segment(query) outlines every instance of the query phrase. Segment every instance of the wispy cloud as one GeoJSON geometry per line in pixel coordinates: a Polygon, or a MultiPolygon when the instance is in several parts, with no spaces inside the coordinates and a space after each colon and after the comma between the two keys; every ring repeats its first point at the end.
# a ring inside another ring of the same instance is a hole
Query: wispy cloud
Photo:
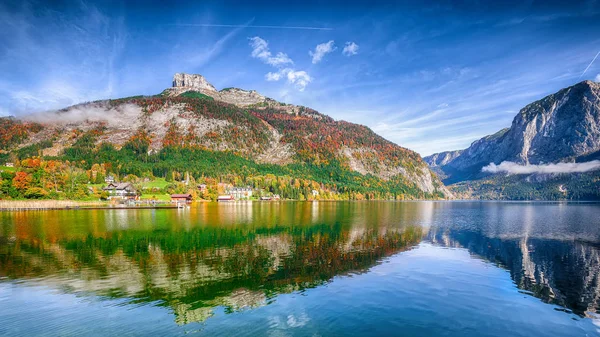
{"type": "Polygon", "coordinates": [[[280,29],[303,30],[315,30],[330,31],[334,28],[324,27],[297,26],[280,26],[258,25],[243,25],[221,24],[203,24],[181,23],[176,23],[174,24],[168,24],[171,26],[180,26],[203,27],[215,27],[238,28],[249,28],[272,29],[280,29]]]}
{"type": "Polygon", "coordinates": [[[346,42],[345,46],[342,51],[343,55],[348,56],[356,55],[358,52],[359,46],[354,42],[346,42]]]}
{"type": "Polygon", "coordinates": [[[222,53],[224,46],[242,30],[245,26],[241,26],[230,31],[221,37],[208,48],[204,50],[200,51],[193,50],[190,57],[185,58],[186,62],[193,68],[197,68],[202,66],[206,64],[222,53]]]}
{"type": "Polygon", "coordinates": [[[278,52],[275,56],[272,56],[268,46],[268,42],[261,38],[257,36],[250,38],[250,45],[253,49],[251,55],[253,57],[261,60],[265,63],[277,67],[288,64],[293,64],[293,62],[288,56],[288,55],[282,52],[278,52]]]}
{"type": "Polygon", "coordinates": [[[579,77],[579,79],[583,76],[592,65],[597,58],[600,54],[600,51],[599,51],[588,65],[579,77]]]}
{"type": "Polygon", "coordinates": [[[596,160],[592,161],[579,163],[565,163],[549,164],[533,165],[529,164],[525,165],[520,165],[516,163],[508,161],[505,161],[498,165],[492,163],[482,168],[482,172],[495,173],[522,174],[544,173],[546,174],[569,173],[580,173],[592,171],[600,169],[600,160],[596,160]]]}
{"type": "Polygon", "coordinates": [[[336,50],[336,48],[333,40],[327,41],[329,42],[319,44],[316,46],[314,51],[309,51],[309,54],[312,58],[312,63],[315,64],[319,63],[323,58],[326,54],[330,53],[336,50]]]}
{"type": "Polygon", "coordinates": [[[130,126],[139,116],[142,112],[140,107],[134,104],[127,104],[111,107],[107,104],[101,103],[89,103],[91,104],[76,105],[64,110],[57,111],[53,110],[47,111],[37,112],[21,116],[20,117],[25,120],[43,123],[54,123],[61,124],[105,121],[110,125],[116,127],[130,126]]]}
{"type": "Polygon", "coordinates": [[[16,12],[0,6],[0,35],[11,36],[6,42],[0,67],[8,78],[0,81],[0,96],[3,100],[3,110],[11,114],[17,114],[63,107],[84,101],[110,97],[114,92],[118,82],[118,72],[116,62],[126,47],[128,36],[123,16],[115,15],[110,17],[92,5],[83,3],[70,9],[76,14],[72,19],[65,18],[62,14],[41,6],[33,10],[30,4],[23,2],[16,12]],[[19,80],[15,80],[18,73],[19,80]],[[27,64],[26,68],[21,64],[27,64]]]}
{"type": "Polygon", "coordinates": [[[287,79],[287,82],[294,85],[299,91],[304,91],[306,87],[312,80],[306,71],[296,71],[290,68],[285,68],[275,72],[270,72],[265,75],[265,79],[268,81],[278,81],[284,78],[287,79]]]}

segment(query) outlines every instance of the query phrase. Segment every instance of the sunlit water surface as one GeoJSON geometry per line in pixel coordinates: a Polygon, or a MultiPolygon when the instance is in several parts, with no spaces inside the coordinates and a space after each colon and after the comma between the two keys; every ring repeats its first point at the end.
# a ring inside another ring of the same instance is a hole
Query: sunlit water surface
{"type": "Polygon", "coordinates": [[[279,202],[221,204],[205,203],[178,210],[85,210],[0,213],[0,336],[154,335],[159,336],[191,334],[233,336],[361,336],[384,335],[425,336],[599,336],[600,322],[596,313],[600,308],[600,204],[579,203],[409,202],[279,202]]]}

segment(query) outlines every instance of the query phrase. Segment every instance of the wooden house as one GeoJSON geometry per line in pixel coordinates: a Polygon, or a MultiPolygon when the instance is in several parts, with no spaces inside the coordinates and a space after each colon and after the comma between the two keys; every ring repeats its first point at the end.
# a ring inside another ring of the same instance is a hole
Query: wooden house
{"type": "Polygon", "coordinates": [[[192,199],[193,199],[191,194],[173,194],[169,197],[171,197],[171,202],[188,203],[192,201],[192,199]]]}

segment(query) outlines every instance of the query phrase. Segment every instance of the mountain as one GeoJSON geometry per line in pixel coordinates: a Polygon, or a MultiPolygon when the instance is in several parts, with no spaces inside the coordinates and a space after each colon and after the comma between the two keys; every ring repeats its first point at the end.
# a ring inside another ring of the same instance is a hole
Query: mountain
{"type": "MultiPolygon", "coordinates": [[[[250,177],[270,174],[303,179],[327,192],[374,198],[432,198],[445,197],[451,195],[418,154],[384,139],[365,126],[335,120],[310,108],[278,102],[257,92],[234,88],[218,90],[201,75],[177,73],[173,79],[173,86],[154,96],[138,96],[80,104],[54,112],[41,113],[15,118],[1,118],[0,143],[0,160],[17,160],[41,154],[45,158],[83,162],[82,168],[90,170],[93,164],[110,163],[112,168],[120,167],[116,175],[134,174],[139,177],[149,171],[156,177],[169,175],[173,171],[179,174],[190,172],[194,178],[212,177],[238,184],[255,184],[250,177]],[[238,178],[223,178],[232,173],[238,178]]],[[[304,191],[309,187],[297,188],[304,191]]]]}
{"type": "MultiPolygon", "coordinates": [[[[561,90],[528,105],[519,111],[513,120],[511,127],[473,142],[468,149],[438,153],[424,158],[433,170],[437,172],[447,185],[469,181],[485,181],[488,187],[498,187],[502,184],[506,185],[523,183],[549,184],[558,189],[569,180],[572,184],[575,176],[575,185],[578,178],[594,180],[595,173],[559,174],[533,174],[517,177],[508,177],[504,174],[491,175],[481,170],[491,164],[499,164],[506,161],[521,165],[542,165],[551,163],[578,162],[588,161],[600,157],[600,84],[590,81],[585,81],[561,90]]],[[[510,194],[504,196],[510,198],[510,194]]]]}

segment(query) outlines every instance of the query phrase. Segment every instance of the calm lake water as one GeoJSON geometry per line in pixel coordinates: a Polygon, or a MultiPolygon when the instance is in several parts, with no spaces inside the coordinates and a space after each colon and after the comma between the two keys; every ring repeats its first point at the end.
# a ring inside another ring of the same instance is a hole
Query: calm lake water
{"type": "Polygon", "coordinates": [[[279,202],[223,204],[205,203],[186,209],[156,210],[92,210],[13,212],[0,213],[0,336],[156,335],[287,336],[600,336],[600,217],[600,204],[469,202],[279,202]]]}

